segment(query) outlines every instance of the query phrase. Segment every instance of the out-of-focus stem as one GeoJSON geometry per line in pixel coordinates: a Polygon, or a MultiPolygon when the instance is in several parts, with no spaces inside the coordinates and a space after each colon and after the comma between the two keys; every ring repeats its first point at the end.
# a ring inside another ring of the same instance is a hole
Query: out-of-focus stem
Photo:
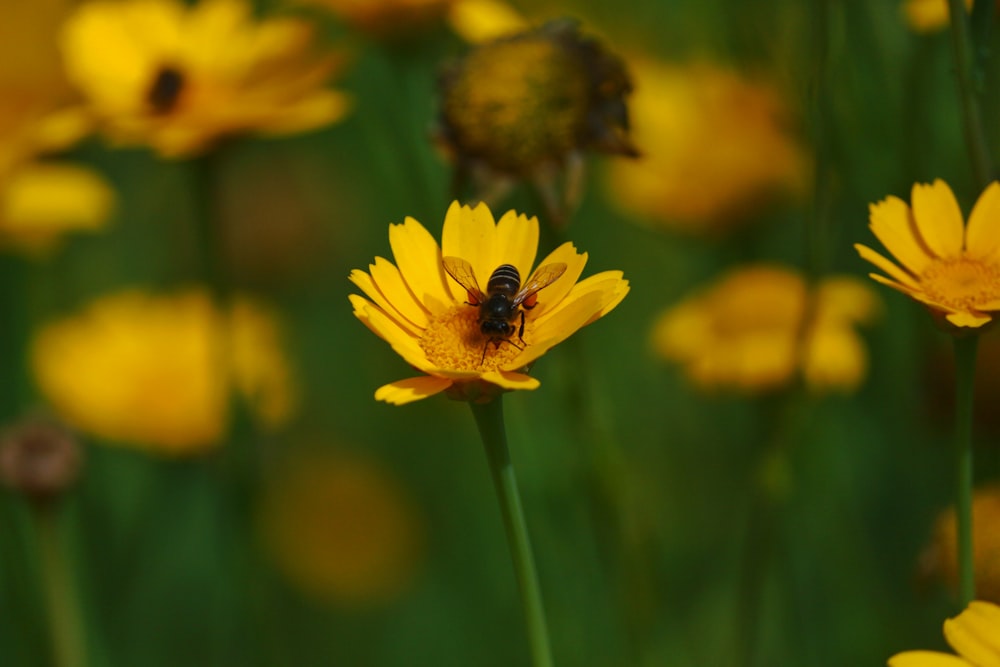
{"type": "MultiPolygon", "coordinates": [[[[962,113],[963,130],[976,182],[980,189],[985,188],[993,179],[993,169],[986,139],[978,97],[975,89],[974,62],[974,52],[969,23],[963,0],[948,0],[950,19],[950,28],[955,64],[955,70],[962,113]]],[[[984,0],[976,0],[978,4],[984,0]]]]}
{"type": "Polygon", "coordinates": [[[33,509],[46,605],[48,613],[54,660],[57,667],[86,667],[86,656],[84,638],[73,581],[66,555],[65,545],[61,541],[56,520],[57,516],[51,507],[33,509]]]}
{"type": "Polygon", "coordinates": [[[979,335],[954,338],[956,366],[956,504],[957,546],[959,577],[959,594],[961,607],[965,608],[975,597],[972,518],[973,472],[973,459],[971,431],[973,412],[973,385],[979,335]]]}

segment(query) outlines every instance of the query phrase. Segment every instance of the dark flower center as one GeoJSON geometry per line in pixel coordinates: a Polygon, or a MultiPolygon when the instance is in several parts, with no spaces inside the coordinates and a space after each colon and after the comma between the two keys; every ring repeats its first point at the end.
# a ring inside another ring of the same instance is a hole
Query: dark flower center
{"type": "Polygon", "coordinates": [[[147,93],[147,101],[155,113],[163,114],[168,113],[174,109],[184,86],[185,81],[183,73],[170,65],[161,67],[147,93]]]}

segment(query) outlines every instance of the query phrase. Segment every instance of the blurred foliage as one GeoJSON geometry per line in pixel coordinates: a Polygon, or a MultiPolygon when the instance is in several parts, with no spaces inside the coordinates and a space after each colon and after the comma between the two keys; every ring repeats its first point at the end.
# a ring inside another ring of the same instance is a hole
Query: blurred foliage
{"type": "MultiPolygon", "coordinates": [[[[701,393],[678,368],[655,357],[649,331],[659,313],[729,270],[750,262],[777,262],[817,278],[830,273],[865,275],[851,243],[868,242],[867,205],[890,194],[906,197],[912,182],[946,177],[967,212],[977,195],[960,127],[947,31],[914,34],[905,23],[900,2],[637,0],[627,6],[594,0],[520,4],[530,21],[569,14],[628,62],[630,54],[681,64],[711,59],[748,74],[765,73],[788,98],[789,130],[807,146],[815,161],[811,194],[744,212],[739,230],[706,238],[643,225],[610,203],[605,172],[618,157],[589,157],[582,200],[566,230],[544,232],[540,253],[566,238],[590,255],[587,273],[620,268],[633,290],[616,311],[552,351],[531,370],[542,381],[537,391],[509,394],[506,400],[510,441],[538,562],[557,665],[881,665],[890,654],[909,648],[939,648],[941,620],[958,611],[948,588],[916,577],[936,513],[950,502],[952,393],[948,341],[918,306],[884,289],[885,314],[862,332],[869,349],[869,375],[856,394],[811,396],[801,382],[766,396],[701,393]]],[[[350,314],[348,273],[388,253],[388,223],[413,215],[437,235],[451,196],[451,169],[429,140],[439,109],[436,81],[442,66],[469,49],[442,23],[390,36],[364,34],[317,10],[294,9],[316,22],[324,39],[352,54],[335,87],[350,94],[354,106],[342,122],[317,132],[279,139],[233,139],[202,160],[164,162],[145,149],[114,150],[92,137],[64,155],[97,171],[113,185],[118,200],[106,231],[68,236],[44,258],[0,253],[0,424],[51,411],[28,369],[33,333],[96,299],[129,288],[168,293],[198,285],[251,294],[281,314],[290,362],[300,383],[297,417],[275,433],[255,430],[238,400],[224,446],[188,459],[111,446],[94,435],[79,434],[87,456],[78,482],[54,515],[85,629],[88,665],[499,666],[528,664],[517,593],[490,478],[468,408],[440,397],[403,407],[375,403],[372,392],[409,372],[404,362],[350,314]],[[372,550],[404,540],[369,604],[356,603],[363,586],[302,591],[308,580],[265,543],[289,532],[259,527],[265,494],[284,469],[309,470],[298,458],[325,453],[326,463],[362,461],[377,482],[364,488],[314,500],[338,504],[329,521],[364,520],[383,507],[377,528],[407,533],[373,545],[359,527],[312,538],[323,527],[314,507],[297,518],[296,549],[342,549],[323,574],[323,558],[307,565],[322,577],[371,575],[372,550]],[[207,217],[217,235],[207,243],[203,229],[207,217]]],[[[6,667],[53,665],[34,512],[14,491],[0,490],[0,661],[6,667]]],[[[976,475],[982,482],[1000,474],[994,388],[980,391],[976,475]]],[[[1000,70],[994,59],[983,73],[985,115],[994,155],[1000,155],[1000,70]]],[[[492,209],[544,216],[542,201],[528,188],[518,188],[492,209]]]]}

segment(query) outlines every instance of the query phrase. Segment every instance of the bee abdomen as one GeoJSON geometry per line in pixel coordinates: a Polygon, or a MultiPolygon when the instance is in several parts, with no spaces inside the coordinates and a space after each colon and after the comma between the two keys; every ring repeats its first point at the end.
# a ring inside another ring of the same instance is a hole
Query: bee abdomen
{"type": "Polygon", "coordinates": [[[520,286],[520,276],[518,270],[513,265],[507,264],[503,264],[494,270],[489,279],[487,285],[487,292],[502,291],[516,292],[520,286]]]}

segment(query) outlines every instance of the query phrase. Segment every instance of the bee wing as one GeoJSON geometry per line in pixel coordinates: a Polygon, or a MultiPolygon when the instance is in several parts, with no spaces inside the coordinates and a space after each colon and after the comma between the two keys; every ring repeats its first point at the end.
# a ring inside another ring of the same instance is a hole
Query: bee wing
{"type": "Polygon", "coordinates": [[[461,258],[452,256],[446,256],[442,258],[443,266],[446,272],[471,295],[475,297],[477,301],[484,301],[484,296],[477,282],[472,265],[467,261],[461,258]]]}
{"type": "Polygon", "coordinates": [[[566,263],[557,262],[540,266],[522,286],[518,293],[514,296],[513,303],[516,307],[534,294],[552,283],[556,280],[566,271],[567,267],[566,263]]]}

